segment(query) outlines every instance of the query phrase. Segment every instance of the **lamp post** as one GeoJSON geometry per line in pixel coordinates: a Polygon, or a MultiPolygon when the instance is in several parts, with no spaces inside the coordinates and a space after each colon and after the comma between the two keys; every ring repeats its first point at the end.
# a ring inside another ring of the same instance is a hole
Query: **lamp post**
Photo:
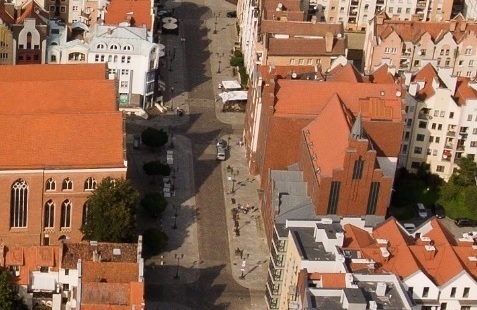
{"type": "Polygon", "coordinates": [[[179,279],[179,270],[180,260],[184,258],[184,254],[175,254],[176,264],[176,273],[174,277],[174,279],[179,279]]]}
{"type": "Polygon", "coordinates": [[[173,110],[174,106],[174,87],[172,86],[170,87],[171,101],[171,110],[173,110]]]}
{"type": "Polygon", "coordinates": [[[218,68],[217,73],[221,73],[221,59],[224,55],[224,53],[217,53],[218,59],[218,68]]]}
{"type": "Polygon", "coordinates": [[[180,208],[180,205],[173,205],[173,208],[175,212],[174,215],[174,223],[172,228],[175,229],[177,229],[177,222],[178,212],[180,208]]]}
{"type": "Polygon", "coordinates": [[[215,19],[214,29],[213,34],[217,34],[217,27],[218,21],[218,17],[220,14],[220,13],[218,14],[214,13],[215,19]]]}

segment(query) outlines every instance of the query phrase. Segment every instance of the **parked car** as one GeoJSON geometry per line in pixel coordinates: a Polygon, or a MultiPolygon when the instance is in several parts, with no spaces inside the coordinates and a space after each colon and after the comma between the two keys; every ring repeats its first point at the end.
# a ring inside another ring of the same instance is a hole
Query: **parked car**
{"type": "Polygon", "coordinates": [[[226,13],[226,16],[230,18],[236,18],[237,16],[237,12],[235,11],[230,11],[226,13]]]}
{"type": "Polygon", "coordinates": [[[473,219],[465,218],[458,218],[455,220],[455,224],[459,227],[477,227],[477,221],[471,220],[473,219]]]}
{"type": "Polygon", "coordinates": [[[445,209],[444,208],[441,204],[436,203],[432,205],[432,210],[434,214],[437,218],[441,219],[446,217],[445,209]]]}
{"type": "Polygon", "coordinates": [[[418,214],[418,216],[422,219],[426,219],[428,217],[428,213],[426,208],[425,207],[422,203],[417,203],[416,206],[416,210],[418,214]]]}
{"type": "Polygon", "coordinates": [[[403,226],[406,230],[407,231],[410,233],[414,232],[416,228],[415,224],[411,223],[403,223],[403,226]]]}
{"type": "Polygon", "coordinates": [[[222,161],[226,159],[226,149],[220,146],[217,146],[217,157],[216,155],[217,160],[221,160],[222,161]]]}

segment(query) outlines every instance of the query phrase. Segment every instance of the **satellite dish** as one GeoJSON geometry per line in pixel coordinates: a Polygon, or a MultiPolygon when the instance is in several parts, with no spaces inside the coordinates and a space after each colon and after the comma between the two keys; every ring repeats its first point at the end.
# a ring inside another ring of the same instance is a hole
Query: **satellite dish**
{"type": "Polygon", "coordinates": [[[292,75],[291,75],[293,79],[296,79],[297,77],[297,73],[295,72],[293,72],[292,75]]]}

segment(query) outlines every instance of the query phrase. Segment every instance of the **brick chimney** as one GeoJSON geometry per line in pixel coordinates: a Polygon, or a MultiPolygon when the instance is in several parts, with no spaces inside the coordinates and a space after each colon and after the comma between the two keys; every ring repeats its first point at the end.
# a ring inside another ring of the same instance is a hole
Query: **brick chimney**
{"type": "Polygon", "coordinates": [[[325,35],[325,49],[328,53],[332,52],[333,48],[333,43],[334,37],[332,33],[331,32],[327,32],[325,35]]]}
{"type": "Polygon", "coordinates": [[[424,246],[425,248],[425,259],[427,260],[431,260],[435,257],[436,251],[436,247],[435,249],[434,243],[432,240],[429,244],[424,246]]]}

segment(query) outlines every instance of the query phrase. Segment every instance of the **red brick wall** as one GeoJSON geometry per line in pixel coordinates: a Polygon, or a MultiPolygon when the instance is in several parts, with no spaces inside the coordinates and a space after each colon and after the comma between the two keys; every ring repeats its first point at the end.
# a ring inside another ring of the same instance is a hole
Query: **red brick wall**
{"type": "Polygon", "coordinates": [[[58,244],[58,238],[63,235],[70,237],[72,242],[81,242],[82,236],[80,229],[82,222],[83,206],[91,191],[84,191],[84,182],[89,177],[93,177],[99,184],[102,179],[108,176],[115,178],[125,178],[125,173],[121,172],[84,172],[71,170],[71,172],[51,173],[45,172],[44,174],[39,169],[37,173],[22,172],[9,174],[0,174],[0,194],[0,204],[3,208],[2,216],[0,218],[0,238],[6,245],[10,244],[31,245],[42,245],[44,234],[48,232],[51,245],[58,244]],[[19,179],[24,179],[28,185],[28,203],[27,228],[14,228],[10,229],[10,210],[11,188],[14,182],[19,179]],[[43,231],[43,211],[45,203],[51,199],[55,204],[54,229],[47,232],[43,231]],[[72,202],[71,229],[60,231],[60,223],[61,205],[67,198],[72,202]],[[44,187],[45,183],[48,178],[53,178],[56,182],[56,191],[45,192],[44,187]],[[73,181],[73,190],[69,191],[64,191],[61,189],[63,180],[68,177],[73,181]]]}

